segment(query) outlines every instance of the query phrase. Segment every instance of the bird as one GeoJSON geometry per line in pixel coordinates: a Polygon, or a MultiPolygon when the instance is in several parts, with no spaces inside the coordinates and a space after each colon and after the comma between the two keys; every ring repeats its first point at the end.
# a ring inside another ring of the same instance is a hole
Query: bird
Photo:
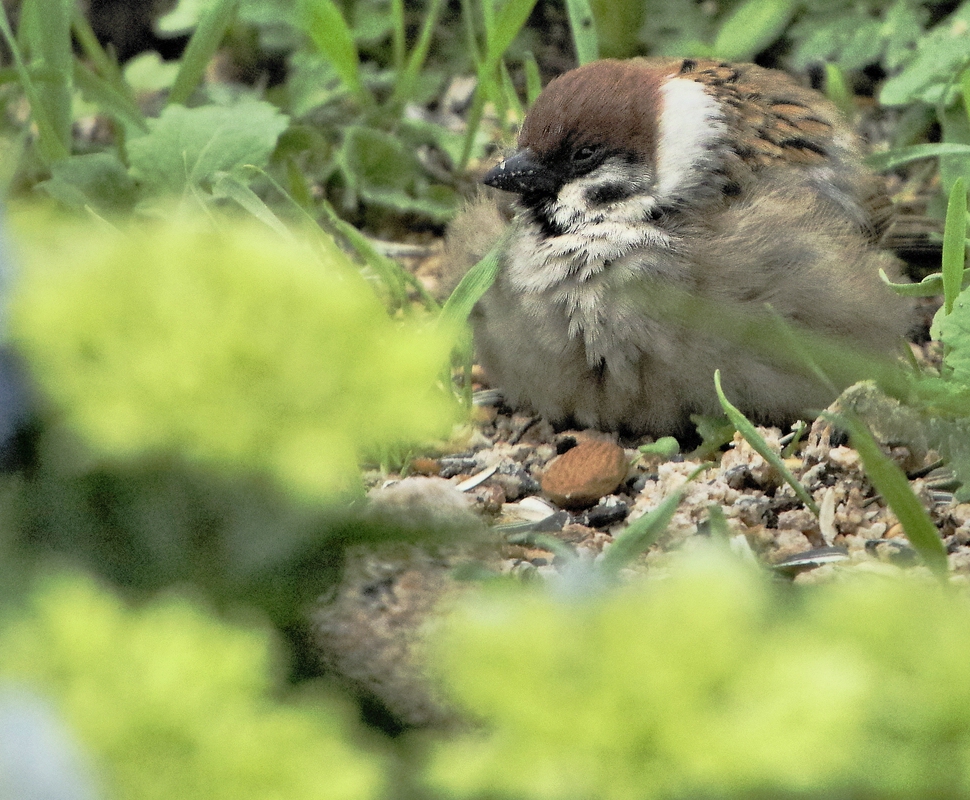
{"type": "Polygon", "coordinates": [[[447,249],[458,273],[500,241],[497,277],[470,313],[477,356],[492,387],[499,387],[508,405],[545,417],[557,428],[594,428],[634,436],[690,435],[692,416],[722,414],[713,376],[720,369],[725,395],[756,424],[785,425],[830,403],[854,377],[836,369],[841,346],[855,355],[854,366],[890,359],[910,326],[911,306],[888,288],[878,275],[899,276],[899,260],[878,245],[893,215],[883,179],[864,167],[862,142],[830,101],[785,73],[751,64],[688,58],[601,59],[561,74],[543,89],[524,118],[514,150],[483,175],[484,193],[457,216],[449,231],[447,249]]]}

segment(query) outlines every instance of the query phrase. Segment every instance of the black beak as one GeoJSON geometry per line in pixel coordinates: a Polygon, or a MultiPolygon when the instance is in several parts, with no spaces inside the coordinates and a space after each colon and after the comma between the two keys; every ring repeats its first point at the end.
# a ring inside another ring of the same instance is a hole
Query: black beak
{"type": "Polygon", "coordinates": [[[482,183],[506,191],[514,192],[521,195],[554,194],[558,191],[561,182],[555,173],[536,159],[528,149],[517,152],[494,167],[483,176],[482,183]]]}

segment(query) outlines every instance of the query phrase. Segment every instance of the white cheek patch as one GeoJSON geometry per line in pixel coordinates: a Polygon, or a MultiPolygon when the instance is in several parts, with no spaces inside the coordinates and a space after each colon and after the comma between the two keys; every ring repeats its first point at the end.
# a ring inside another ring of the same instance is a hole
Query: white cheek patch
{"type": "Polygon", "coordinates": [[[652,194],[650,176],[645,167],[637,168],[617,158],[610,158],[588,174],[572,180],[563,186],[550,210],[550,220],[563,229],[586,233],[589,226],[604,222],[640,224],[657,208],[657,203],[652,194]],[[627,196],[612,202],[599,205],[591,203],[589,197],[592,190],[620,185],[627,196]]]}
{"type": "Polygon", "coordinates": [[[696,185],[714,160],[709,146],[725,134],[726,127],[717,102],[700,83],[688,78],[673,77],[660,86],[663,97],[663,110],[659,120],[659,132],[657,154],[657,176],[656,195],[662,201],[667,200],[696,185]]]}

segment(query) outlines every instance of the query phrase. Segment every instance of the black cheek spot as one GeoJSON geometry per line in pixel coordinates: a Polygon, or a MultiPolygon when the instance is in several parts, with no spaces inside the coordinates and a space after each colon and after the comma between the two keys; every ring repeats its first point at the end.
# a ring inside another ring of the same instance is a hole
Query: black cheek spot
{"type": "Polygon", "coordinates": [[[551,217],[548,198],[544,197],[523,197],[522,201],[529,212],[532,219],[539,227],[542,233],[545,238],[552,238],[564,235],[566,233],[565,229],[554,221],[551,217]]]}
{"type": "Polygon", "coordinates": [[[722,188],[722,193],[726,196],[731,197],[735,197],[741,194],[742,188],[737,182],[732,181],[725,184],[722,188]]]}
{"type": "Polygon", "coordinates": [[[596,206],[605,205],[619,201],[631,196],[632,192],[630,188],[621,184],[615,183],[610,183],[593,187],[587,191],[585,196],[587,201],[592,205],[596,206]]]}

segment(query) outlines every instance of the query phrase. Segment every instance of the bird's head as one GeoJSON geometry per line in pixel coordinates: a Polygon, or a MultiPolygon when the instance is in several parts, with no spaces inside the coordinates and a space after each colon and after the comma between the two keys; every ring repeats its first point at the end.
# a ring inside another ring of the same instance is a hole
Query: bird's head
{"type": "Polygon", "coordinates": [[[637,59],[628,61],[602,60],[577,68],[553,80],[538,97],[521,128],[517,150],[484,176],[485,184],[518,194],[522,204],[545,229],[553,235],[582,229],[592,222],[637,224],[655,219],[665,208],[684,203],[715,165],[717,144],[725,129],[720,106],[702,84],[679,74],[675,65],[668,70],[637,59]]]}

